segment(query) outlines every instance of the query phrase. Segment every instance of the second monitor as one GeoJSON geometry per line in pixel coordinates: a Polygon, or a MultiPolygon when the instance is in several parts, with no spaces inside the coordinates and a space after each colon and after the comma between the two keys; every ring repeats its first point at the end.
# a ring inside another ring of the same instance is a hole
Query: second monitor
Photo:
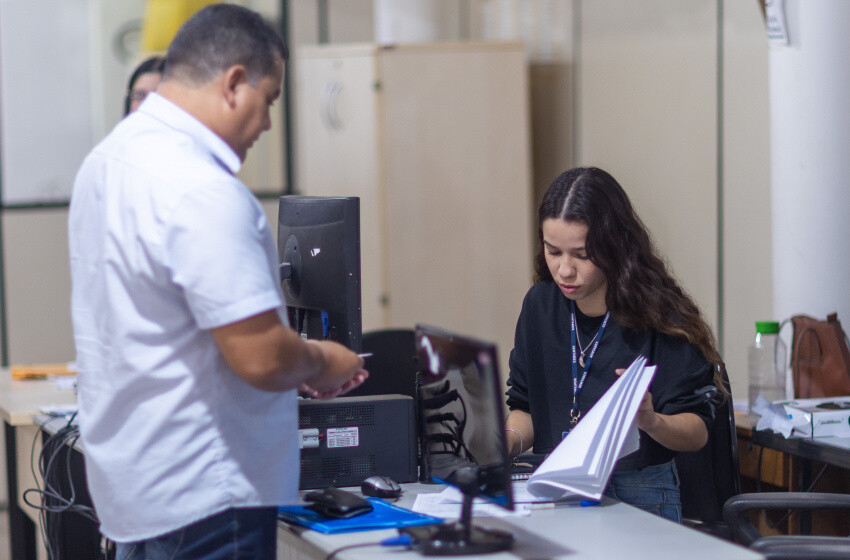
{"type": "Polygon", "coordinates": [[[359,197],[323,197],[290,195],[279,198],[278,247],[282,288],[291,326],[304,337],[320,340],[329,339],[340,343],[356,352],[361,352],[361,314],[359,197]]]}

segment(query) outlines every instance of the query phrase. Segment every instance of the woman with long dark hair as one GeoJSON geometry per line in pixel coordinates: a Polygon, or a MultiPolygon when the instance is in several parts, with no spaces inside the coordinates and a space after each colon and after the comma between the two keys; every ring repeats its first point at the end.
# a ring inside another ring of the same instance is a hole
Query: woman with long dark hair
{"type": "Polygon", "coordinates": [[[621,186],[609,173],[596,168],[575,168],[560,175],[548,189],[539,208],[538,231],[540,246],[535,259],[535,283],[526,295],[516,329],[515,346],[511,353],[507,397],[510,412],[505,427],[512,456],[532,446],[535,453],[549,453],[638,355],[645,355],[657,368],[653,381],[639,408],[640,449],[618,461],[605,494],[676,521],[682,521],[675,461],[676,452],[697,450],[705,445],[713,418],[712,400],[721,384],[716,372],[720,357],[710,329],[693,300],[680,287],[657,252],[646,229],[621,186]]]}
{"type": "Polygon", "coordinates": [[[124,103],[124,116],[128,115],[139,107],[150,92],[155,91],[162,78],[164,72],[165,62],[165,58],[160,56],[153,56],[146,59],[137,66],[129,78],[124,103]]]}

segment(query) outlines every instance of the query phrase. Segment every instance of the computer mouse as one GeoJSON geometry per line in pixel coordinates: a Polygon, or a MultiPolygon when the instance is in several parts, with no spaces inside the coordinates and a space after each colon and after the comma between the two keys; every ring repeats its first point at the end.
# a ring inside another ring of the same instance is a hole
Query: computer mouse
{"type": "Polygon", "coordinates": [[[354,493],[337,488],[327,488],[320,490],[315,490],[304,495],[304,500],[310,504],[306,508],[314,511],[325,517],[332,518],[348,518],[364,514],[374,510],[370,502],[354,493]]]}
{"type": "Polygon", "coordinates": [[[362,482],[361,491],[364,495],[373,497],[386,498],[397,498],[402,494],[402,490],[399,484],[387,476],[372,476],[367,478],[362,482]]]}

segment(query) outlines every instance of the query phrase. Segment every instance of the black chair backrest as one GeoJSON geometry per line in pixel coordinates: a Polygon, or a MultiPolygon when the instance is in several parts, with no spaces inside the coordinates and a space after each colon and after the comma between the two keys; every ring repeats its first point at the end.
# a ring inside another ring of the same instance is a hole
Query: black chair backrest
{"type": "Polygon", "coordinates": [[[716,405],[714,425],[710,431],[707,444],[700,451],[680,453],[675,460],[680,477],[680,488],[683,518],[687,520],[694,520],[707,524],[721,523],[722,519],[722,506],[728,498],[741,492],[734,411],[726,368],[722,364],[717,366],[721,371],[722,378],[729,394],[723,402],[716,405]]]}
{"type": "Polygon", "coordinates": [[[417,355],[415,341],[415,331],[411,329],[389,329],[363,332],[362,340],[362,352],[373,354],[365,359],[365,367],[369,372],[369,376],[363,384],[345,395],[356,396],[396,394],[406,395],[416,399],[416,377],[418,372],[417,355]]]}

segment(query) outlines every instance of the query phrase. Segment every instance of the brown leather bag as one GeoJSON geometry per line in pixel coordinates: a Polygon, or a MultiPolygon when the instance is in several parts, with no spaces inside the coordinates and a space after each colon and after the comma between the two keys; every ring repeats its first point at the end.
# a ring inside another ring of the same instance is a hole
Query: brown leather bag
{"type": "Polygon", "coordinates": [[[850,395],[850,352],[846,335],[841,326],[836,313],[831,313],[825,321],[802,315],[792,316],[791,321],[793,326],[791,364],[795,394],[795,398],[818,398],[850,395]]]}

